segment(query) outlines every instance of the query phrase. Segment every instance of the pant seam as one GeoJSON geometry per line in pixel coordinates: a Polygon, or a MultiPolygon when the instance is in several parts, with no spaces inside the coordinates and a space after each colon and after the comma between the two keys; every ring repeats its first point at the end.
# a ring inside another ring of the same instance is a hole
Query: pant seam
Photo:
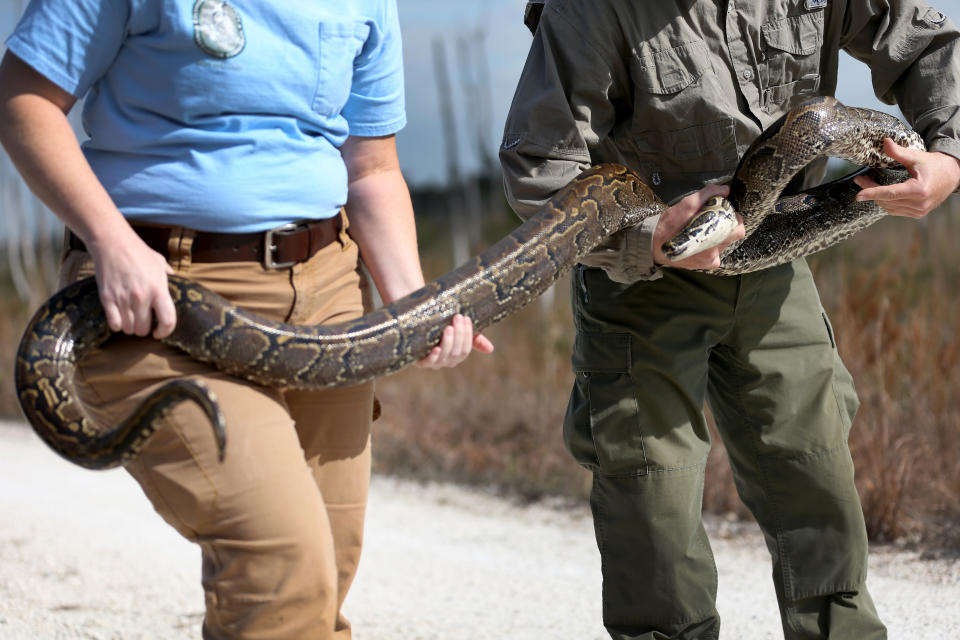
{"type": "Polygon", "coordinates": [[[821,589],[814,590],[809,592],[799,593],[795,595],[794,599],[790,600],[790,604],[794,604],[805,599],[821,597],[833,595],[839,593],[847,593],[861,591],[864,585],[861,583],[833,583],[828,585],[824,585],[821,589]]]}
{"type": "Polygon", "coordinates": [[[757,456],[757,461],[780,462],[802,462],[816,459],[832,455],[838,451],[842,451],[847,448],[845,443],[840,443],[832,447],[817,449],[817,450],[793,456],[784,457],[780,457],[774,454],[764,456],[759,454],[757,456]]]}
{"type": "Polygon", "coordinates": [[[189,534],[183,537],[192,540],[197,540],[199,536],[198,532],[193,527],[189,527],[177,513],[163,493],[157,486],[142,460],[138,458],[134,460],[132,464],[136,465],[141,471],[139,475],[140,482],[148,484],[154,499],[162,503],[171,517],[175,519],[179,526],[178,529],[189,534]]]}
{"type": "Polygon", "coordinates": [[[213,493],[208,511],[208,517],[201,525],[206,525],[214,520],[214,513],[217,509],[219,501],[219,492],[215,483],[205,466],[201,461],[195,450],[188,441],[179,427],[173,419],[168,419],[169,428],[173,428],[184,447],[189,453],[193,461],[209,485],[213,493]]]}
{"type": "Polygon", "coordinates": [[[605,478],[620,479],[641,478],[656,475],[665,475],[669,473],[684,472],[704,468],[705,460],[691,464],[672,467],[668,467],[639,470],[634,472],[613,474],[596,471],[595,474],[605,478]]]}
{"type": "MultiPolygon", "coordinates": [[[[784,599],[789,601],[787,593],[793,593],[794,589],[791,570],[792,566],[789,559],[789,544],[783,534],[783,526],[780,506],[771,494],[771,485],[766,466],[762,462],[763,458],[757,447],[757,426],[745,418],[744,423],[748,428],[751,435],[749,445],[755,465],[758,469],[762,484],[763,496],[771,513],[775,528],[774,532],[778,558],[780,562],[780,575],[783,586],[784,599]]],[[[746,399],[744,395],[744,386],[741,374],[735,370],[730,373],[737,378],[733,386],[735,390],[735,401],[742,416],[748,416],[746,399]]]]}

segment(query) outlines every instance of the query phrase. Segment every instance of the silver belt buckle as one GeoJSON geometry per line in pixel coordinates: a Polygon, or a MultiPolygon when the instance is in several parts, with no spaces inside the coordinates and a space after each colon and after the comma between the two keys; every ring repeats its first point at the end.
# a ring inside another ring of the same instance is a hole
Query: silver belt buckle
{"type": "Polygon", "coordinates": [[[274,252],[278,248],[273,237],[278,234],[282,234],[297,230],[304,224],[302,223],[289,223],[264,231],[264,244],[263,263],[265,268],[270,269],[279,269],[292,267],[297,261],[278,262],[274,260],[274,252]]]}

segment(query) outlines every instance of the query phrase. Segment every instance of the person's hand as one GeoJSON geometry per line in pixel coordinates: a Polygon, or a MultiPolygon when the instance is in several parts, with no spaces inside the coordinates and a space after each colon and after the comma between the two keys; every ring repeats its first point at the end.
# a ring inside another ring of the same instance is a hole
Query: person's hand
{"type": "Polygon", "coordinates": [[[873,200],[891,215],[921,218],[942,203],[960,184],[960,160],[944,153],[923,151],[901,147],[888,138],[884,142],[884,152],[906,168],[911,177],[903,183],[883,187],[867,176],[858,176],[853,180],[863,189],[855,196],[858,201],[873,200]]]}
{"type": "Polygon", "coordinates": [[[146,337],[153,326],[153,336],[158,339],[171,335],[176,323],[176,311],[167,286],[167,276],[172,270],[163,256],[151,249],[132,231],[121,241],[113,241],[101,248],[94,241],[87,245],[95,264],[99,295],[110,330],[146,337]]]}
{"type": "Polygon", "coordinates": [[[721,262],[721,253],[730,244],[743,238],[746,233],[738,214],[738,225],[730,234],[724,242],[682,260],[672,261],[663,254],[662,245],[675,236],[700,210],[711,197],[717,196],[726,197],[729,193],[729,187],[724,185],[707,185],[702,189],[685,197],[662,213],[653,236],[653,248],[654,262],[659,265],[689,269],[697,269],[706,270],[718,268],[721,262]]]}
{"type": "Polygon", "coordinates": [[[457,314],[443,332],[440,344],[434,347],[429,354],[417,362],[417,366],[428,368],[454,367],[461,362],[474,350],[483,353],[493,353],[494,347],[490,340],[481,334],[474,334],[472,322],[469,317],[457,314]]]}

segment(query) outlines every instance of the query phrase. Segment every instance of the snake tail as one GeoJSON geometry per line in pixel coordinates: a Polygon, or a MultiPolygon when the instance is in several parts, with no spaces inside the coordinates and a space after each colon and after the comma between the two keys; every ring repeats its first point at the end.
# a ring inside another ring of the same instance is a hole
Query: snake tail
{"type": "Polygon", "coordinates": [[[162,420],[176,404],[186,400],[193,400],[210,420],[222,460],[226,444],[225,421],[212,391],[201,381],[186,379],[172,381],[157,389],[123,421],[110,428],[101,428],[89,414],[80,400],[75,381],[77,364],[90,352],[106,342],[111,336],[97,294],[95,281],[91,278],[71,284],[38,310],[29,324],[19,345],[14,372],[19,403],[26,418],[43,441],[64,458],[88,469],[108,469],[125,464],[135,456],[159,427],[162,420]]]}

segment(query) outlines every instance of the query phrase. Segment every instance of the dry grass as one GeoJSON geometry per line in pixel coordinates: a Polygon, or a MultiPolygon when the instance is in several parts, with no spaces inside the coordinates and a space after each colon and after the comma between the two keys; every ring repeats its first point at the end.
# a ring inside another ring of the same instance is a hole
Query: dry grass
{"type": "MultiPolygon", "coordinates": [[[[569,365],[571,333],[569,311],[559,304],[547,309],[536,303],[486,332],[498,349],[493,356],[474,356],[455,370],[443,371],[408,369],[378,383],[378,394],[386,412],[375,428],[375,461],[377,470],[419,478],[444,479],[499,488],[529,500],[545,496],[584,496],[589,479],[586,472],[577,467],[563,448],[560,430],[572,377],[569,365]]],[[[564,281],[557,288],[566,289],[564,281]]]]}
{"type": "Polygon", "coordinates": [[[908,220],[887,220],[857,239],[860,251],[845,247],[846,255],[826,256],[815,265],[824,301],[836,328],[839,349],[856,382],[862,405],[850,441],[858,472],[857,479],[871,538],[888,540],[910,535],[956,535],[960,506],[956,499],[960,486],[960,400],[956,391],[960,373],[960,343],[956,329],[960,314],[960,300],[957,296],[960,268],[955,262],[957,225],[946,210],[921,225],[908,220]]]}
{"type": "MultiPolygon", "coordinates": [[[[960,344],[955,330],[960,304],[955,294],[960,284],[960,265],[954,265],[954,228],[948,212],[942,211],[924,223],[887,219],[844,245],[812,259],[825,306],[833,323],[842,357],[855,378],[862,405],[852,431],[851,446],[858,470],[857,480],[872,540],[956,538],[960,507],[955,498],[960,490],[960,400],[954,390],[960,373],[960,344]]],[[[572,334],[565,284],[559,285],[554,307],[533,306],[488,331],[499,351],[491,358],[475,357],[456,370],[443,373],[409,370],[381,382],[378,390],[387,411],[376,430],[375,457],[378,470],[423,478],[442,478],[483,485],[526,499],[552,494],[581,500],[589,490],[589,479],[562,448],[560,429],[570,388],[569,353],[572,334]]],[[[714,432],[714,446],[708,464],[704,510],[749,517],[734,488],[722,443],[714,432]]]]}

